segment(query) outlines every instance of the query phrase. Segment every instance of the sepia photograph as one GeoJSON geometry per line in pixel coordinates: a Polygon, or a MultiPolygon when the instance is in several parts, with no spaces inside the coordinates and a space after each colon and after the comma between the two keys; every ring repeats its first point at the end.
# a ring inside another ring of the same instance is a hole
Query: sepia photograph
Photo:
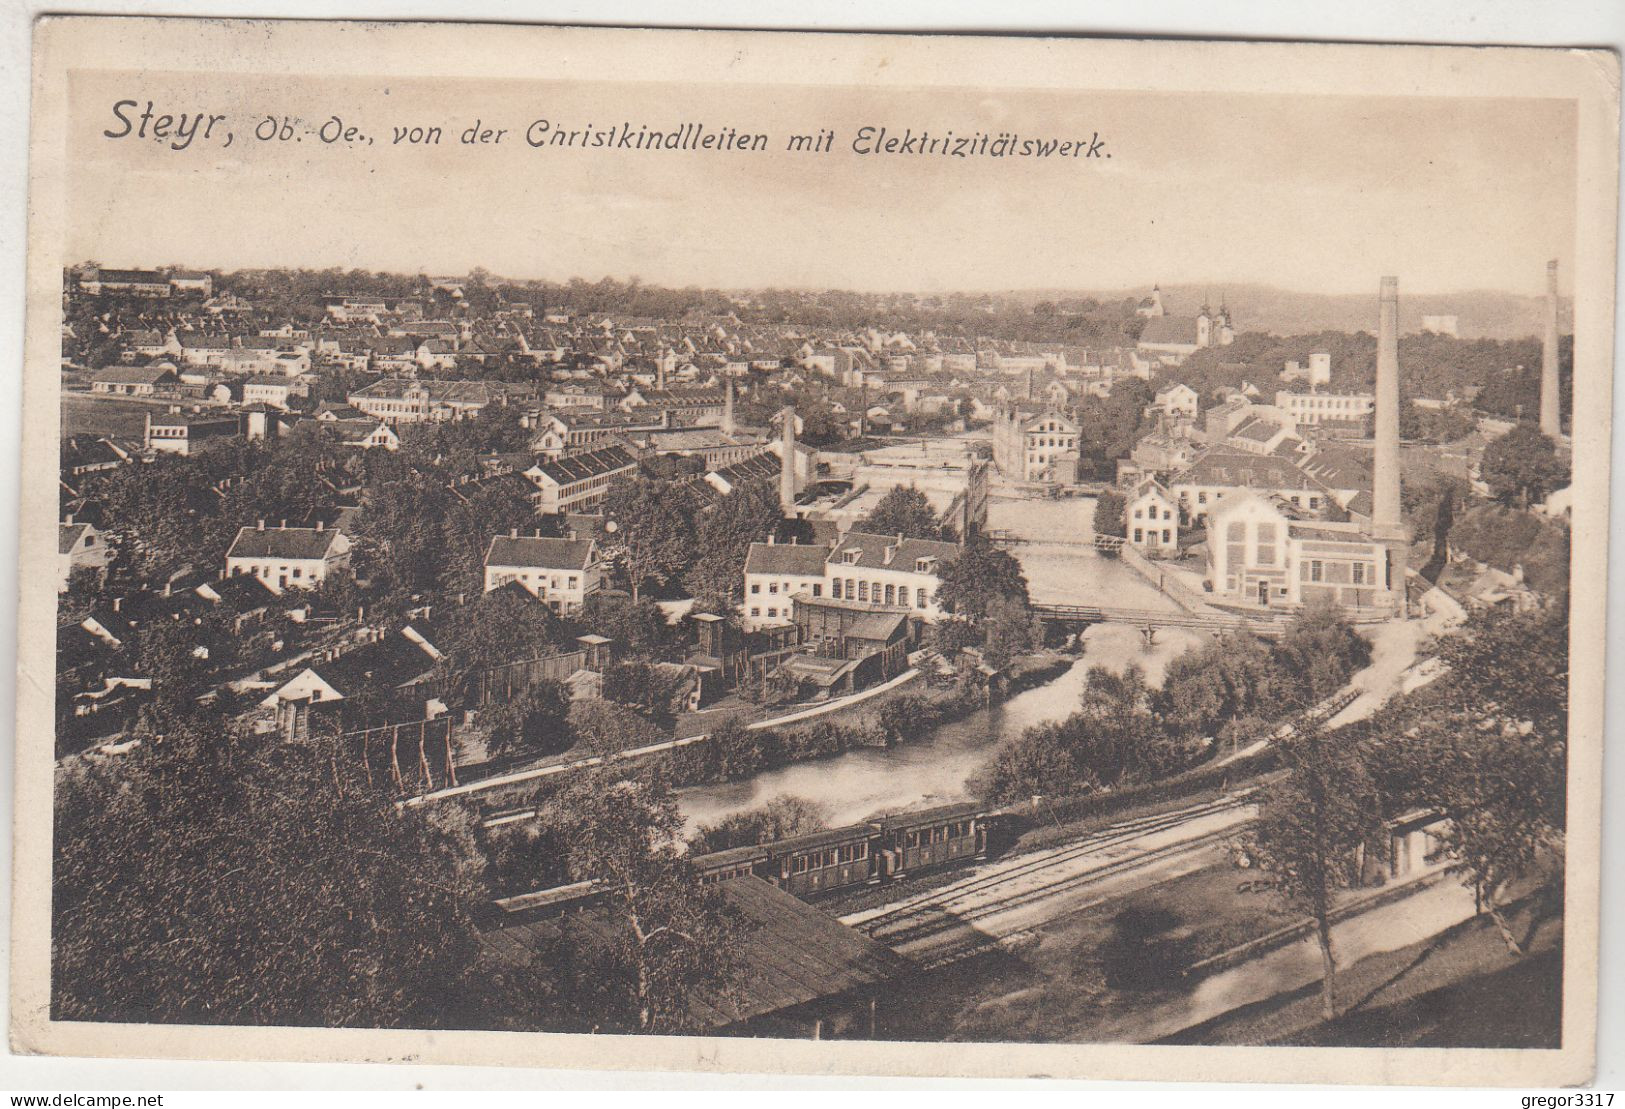
{"type": "Polygon", "coordinates": [[[1335,1048],[1379,1049],[1388,1082],[1586,1082],[1595,1050],[1602,699],[1619,110],[1617,56],[1563,51],[73,18],[37,24],[25,399],[12,1046],[21,1052],[475,1062],[872,1073],[1381,1080],[1335,1048]]]}

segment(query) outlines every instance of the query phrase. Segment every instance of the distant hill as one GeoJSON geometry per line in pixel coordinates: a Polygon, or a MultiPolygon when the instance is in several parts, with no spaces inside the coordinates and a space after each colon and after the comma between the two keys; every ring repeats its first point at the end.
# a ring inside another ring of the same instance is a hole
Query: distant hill
{"type": "MultiPolygon", "coordinates": [[[[1260,330],[1282,335],[1311,334],[1324,331],[1376,331],[1377,289],[1367,294],[1334,295],[1296,292],[1260,285],[1224,286],[1222,293],[1238,332],[1260,330]]],[[[1400,320],[1402,332],[1420,331],[1423,315],[1456,315],[1461,338],[1517,339],[1541,334],[1543,298],[1490,291],[1407,295],[1401,285],[1400,320]]],[[[1163,301],[1172,315],[1194,315],[1207,296],[1217,308],[1221,290],[1217,287],[1162,285],[1163,301]]],[[[1107,303],[1146,296],[1149,290],[1142,288],[1130,290],[1025,290],[1008,294],[1020,299],[1065,301],[1087,296],[1107,303]]],[[[1560,305],[1560,331],[1570,331],[1573,307],[1566,298],[1560,305]]]]}

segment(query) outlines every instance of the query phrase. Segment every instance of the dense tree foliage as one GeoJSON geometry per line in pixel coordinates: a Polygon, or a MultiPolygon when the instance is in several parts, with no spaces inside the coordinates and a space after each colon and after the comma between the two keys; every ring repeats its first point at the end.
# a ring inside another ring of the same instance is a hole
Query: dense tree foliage
{"type": "Polygon", "coordinates": [[[694,524],[685,499],[675,495],[670,483],[640,477],[618,480],[611,485],[604,504],[606,553],[619,562],[636,602],[644,589],[671,581],[689,565],[694,546],[694,524]]]}
{"type": "MultiPolygon", "coordinates": [[[[490,976],[466,911],[477,889],[469,828],[449,810],[400,809],[354,780],[320,741],[294,745],[233,730],[222,719],[193,719],[169,729],[161,742],[118,762],[80,764],[58,776],[53,883],[53,1015],[60,1019],[212,1024],[471,1027],[489,1020],[499,976],[490,976]]],[[[545,980],[500,1001],[505,1008],[550,994],[545,980]]]]}
{"type": "Polygon", "coordinates": [[[1018,602],[1024,606],[1028,603],[1028,584],[1020,563],[1011,555],[979,537],[974,537],[960,548],[959,554],[939,567],[939,585],[936,597],[937,603],[946,611],[979,621],[987,616],[990,604],[1000,598],[1018,602]]]}
{"type": "Polygon", "coordinates": [[[702,884],[688,862],[679,837],[684,822],[670,791],[653,778],[616,779],[597,771],[577,776],[550,806],[548,821],[562,829],[574,878],[601,882],[614,928],[607,940],[576,948],[572,994],[586,1010],[599,1016],[598,1028],[666,1034],[696,1029],[690,1000],[694,994],[722,989],[734,965],[732,937],[739,927],[716,887],[702,884]]]}
{"type": "Polygon", "coordinates": [[[940,535],[936,514],[923,492],[911,486],[896,486],[885,493],[856,530],[881,535],[902,535],[908,538],[935,539],[940,535]]]}
{"type": "Polygon", "coordinates": [[[1531,424],[1521,423],[1486,446],[1480,468],[1482,479],[1490,487],[1491,495],[1505,505],[1523,507],[1543,501],[1550,493],[1568,484],[1570,477],[1570,466],[1557,452],[1555,442],[1531,424]]]}
{"type": "Polygon", "coordinates": [[[1250,854],[1272,877],[1277,893],[1290,905],[1307,913],[1314,920],[1322,961],[1322,1008],[1327,1021],[1338,1015],[1335,982],[1336,959],[1332,941],[1332,917],[1337,892],[1359,884],[1359,850],[1378,836],[1383,816],[1377,788],[1360,755],[1343,737],[1328,735],[1304,717],[1292,737],[1281,744],[1287,774],[1266,784],[1258,817],[1248,836],[1250,854]]]}

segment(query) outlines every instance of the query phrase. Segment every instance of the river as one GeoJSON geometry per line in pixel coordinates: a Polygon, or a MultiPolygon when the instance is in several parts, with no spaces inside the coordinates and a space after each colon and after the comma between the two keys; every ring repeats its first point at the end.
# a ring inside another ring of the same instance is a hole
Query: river
{"type": "MultiPolygon", "coordinates": [[[[1083,658],[1050,682],[940,727],[921,739],[886,749],[863,749],[832,758],[794,764],[738,782],[679,790],[678,799],[690,831],[781,796],[794,796],[824,805],[831,826],[853,823],[875,815],[968,799],[967,782],[986,764],[997,742],[1035,725],[1065,718],[1077,707],[1089,667],[1099,664],[1118,669],[1137,662],[1153,683],[1160,683],[1167,661],[1203,639],[1200,632],[1162,628],[1149,648],[1136,628],[1100,624],[1087,630],[1083,658]]],[[[990,503],[989,525],[1038,542],[1011,547],[1027,574],[1034,600],[1062,603],[1110,602],[1138,608],[1174,608],[1173,604],[1117,560],[1099,555],[1086,545],[1091,537],[1092,499],[1024,500],[997,498],[990,503]]]]}

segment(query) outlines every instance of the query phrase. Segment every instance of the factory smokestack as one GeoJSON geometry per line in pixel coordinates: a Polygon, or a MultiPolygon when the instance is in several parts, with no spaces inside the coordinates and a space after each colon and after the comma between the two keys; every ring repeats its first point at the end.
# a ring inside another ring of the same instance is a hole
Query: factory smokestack
{"type": "Polygon", "coordinates": [[[1540,407],[1539,424],[1541,432],[1556,440],[1561,434],[1558,358],[1558,261],[1550,260],[1547,269],[1547,292],[1544,310],[1544,327],[1540,389],[1540,407]]]}
{"type": "Polygon", "coordinates": [[[1384,543],[1388,551],[1387,588],[1402,618],[1405,612],[1406,569],[1408,538],[1402,515],[1399,441],[1398,279],[1389,275],[1381,280],[1375,407],[1373,517],[1373,538],[1384,543]]]}
{"type": "Polygon", "coordinates": [[[736,432],[735,417],[735,397],[733,380],[731,376],[725,380],[725,400],[721,426],[722,433],[731,436],[736,432]]]}
{"type": "Polygon", "coordinates": [[[796,439],[794,406],[787,406],[781,410],[781,450],[780,495],[781,508],[786,516],[794,516],[797,489],[796,472],[796,439]]]}

